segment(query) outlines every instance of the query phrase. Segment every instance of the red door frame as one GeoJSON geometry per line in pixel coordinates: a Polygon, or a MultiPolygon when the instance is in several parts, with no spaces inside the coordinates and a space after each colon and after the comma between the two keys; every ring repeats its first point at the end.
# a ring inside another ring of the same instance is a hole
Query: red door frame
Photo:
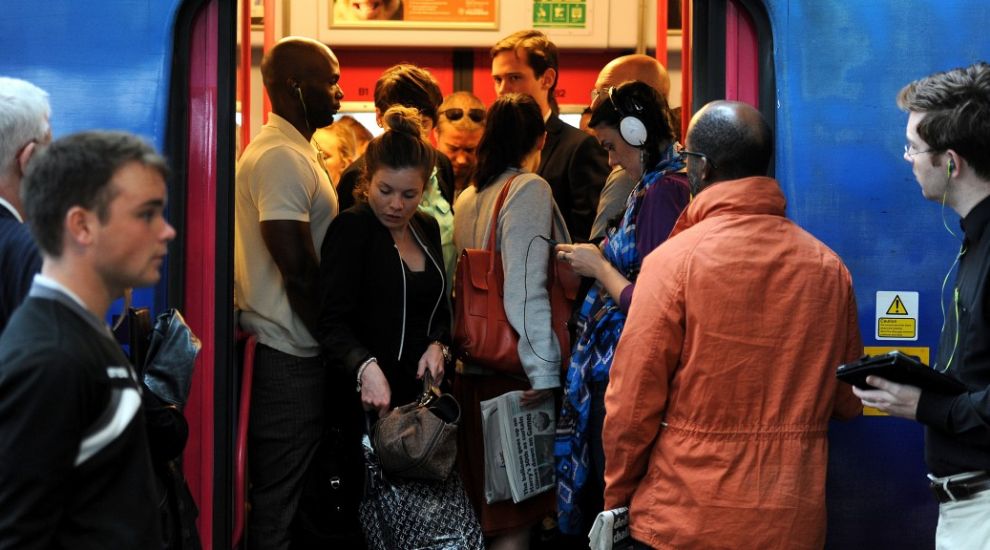
{"type": "Polygon", "coordinates": [[[217,226],[216,219],[218,188],[217,168],[218,98],[218,2],[214,0],[203,7],[195,17],[191,34],[189,64],[187,157],[186,228],[185,288],[183,309],[187,322],[204,345],[197,359],[190,397],[184,412],[189,423],[190,433],[184,456],[184,469],[192,494],[200,509],[199,530],[204,549],[210,550],[213,546],[215,378],[217,284],[215,279],[217,226]]]}

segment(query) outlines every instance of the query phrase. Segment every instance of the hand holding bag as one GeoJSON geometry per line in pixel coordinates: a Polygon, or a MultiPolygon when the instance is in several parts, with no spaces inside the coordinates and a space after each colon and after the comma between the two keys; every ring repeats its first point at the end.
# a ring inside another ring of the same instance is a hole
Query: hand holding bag
{"type": "Polygon", "coordinates": [[[384,472],[401,478],[431,480],[444,480],[450,475],[456,456],[456,433],[460,415],[460,406],[451,394],[441,394],[433,384],[429,371],[424,374],[424,392],[418,401],[395,408],[376,422],[372,430],[372,443],[384,472]]]}
{"type": "MultiPolygon", "coordinates": [[[[455,323],[453,340],[457,355],[466,362],[508,374],[525,374],[518,353],[519,336],[509,323],[504,308],[504,277],[501,253],[495,250],[496,233],[499,216],[514,176],[503,185],[497,199],[492,216],[487,245],[485,249],[466,249],[462,251],[455,273],[455,323]]],[[[547,276],[547,288],[550,301],[552,329],[559,343],[562,369],[566,368],[570,353],[570,336],[567,325],[580,281],[569,264],[556,259],[556,255],[551,253],[547,276]]]]}

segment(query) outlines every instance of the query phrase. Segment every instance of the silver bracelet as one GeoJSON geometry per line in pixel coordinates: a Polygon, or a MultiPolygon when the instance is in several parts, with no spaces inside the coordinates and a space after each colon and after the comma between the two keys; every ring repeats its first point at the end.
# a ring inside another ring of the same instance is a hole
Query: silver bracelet
{"type": "Polygon", "coordinates": [[[363,362],[359,367],[357,371],[357,380],[356,389],[357,393],[360,393],[362,389],[362,376],[366,368],[372,363],[377,363],[377,359],[372,356],[363,362]]]}

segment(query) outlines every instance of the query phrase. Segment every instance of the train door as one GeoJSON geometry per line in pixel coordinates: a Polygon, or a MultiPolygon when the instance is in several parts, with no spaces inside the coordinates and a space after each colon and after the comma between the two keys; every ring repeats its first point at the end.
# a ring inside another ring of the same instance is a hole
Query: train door
{"type": "MultiPolygon", "coordinates": [[[[197,361],[193,390],[185,411],[191,427],[183,467],[200,510],[200,531],[205,548],[229,546],[229,497],[230,417],[227,413],[232,387],[227,367],[231,363],[232,343],[231,220],[227,202],[233,179],[233,8],[220,0],[164,0],[143,3],[5,0],[0,25],[0,73],[29,80],[50,93],[54,137],[94,128],[122,129],[142,136],[167,156],[170,166],[168,219],[178,229],[160,285],[135,291],[132,305],[149,307],[154,315],[170,307],[178,307],[205,345],[197,361]]],[[[116,303],[111,315],[121,311],[122,303],[116,303]]]]}
{"type": "MultiPolygon", "coordinates": [[[[933,358],[942,321],[943,281],[960,243],[944,229],[959,227],[955,214],[923,199],[909,167],[902,158],[906,116],[895,107],[895,95],[905,83],[933,72],[966,65],[990,55],[981,27],[987,22],[988,7],[976,0],[933,4],[918,0],[886,0],[867,3],[733,0],[726,2],[694,2],[694,109],[717,97],[742,100],[756,105],[772,123],[776,138],[774,169],[788,199],[788,215],[840,254],[853,274],[865,351],[873,354],[894,348],[933,358]]],[[[923,430],[918,423],[884,416],[868,408],[864,416],[850,422],[831,423],[828,488],[828,548],[932,548],[938,508],[928,490],[923,455],[923,430]]]]}

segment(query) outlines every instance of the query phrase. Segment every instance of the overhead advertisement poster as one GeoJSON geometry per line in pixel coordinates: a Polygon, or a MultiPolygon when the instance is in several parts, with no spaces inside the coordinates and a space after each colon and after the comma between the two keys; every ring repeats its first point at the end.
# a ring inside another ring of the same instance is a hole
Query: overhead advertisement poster
{"type": "Polygon", "coordinates": [[[533,5],[533,28],[586,29],[588,24],[588,2],[584,0],[534,0],[533,5]]]}
{"type": "Polygon", "coordinates": [[[332,4],[330,27],[383,28],[446,28],[469,29],[498,29],[498,0],[326,0],[332,4]]]}

